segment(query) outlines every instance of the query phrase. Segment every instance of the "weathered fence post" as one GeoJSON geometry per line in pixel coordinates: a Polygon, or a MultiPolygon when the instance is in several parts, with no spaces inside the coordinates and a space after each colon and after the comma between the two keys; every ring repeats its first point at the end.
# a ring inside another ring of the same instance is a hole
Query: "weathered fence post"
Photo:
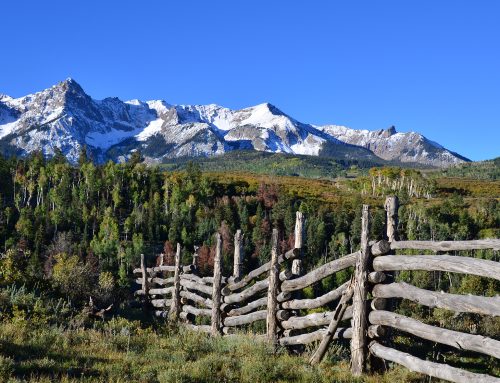
{"type": "Polygon", "coordinates": [[[160,267],[164,265],[164,261],[165,255],[166,254],[162,253],[160,255],[160,263],[159,265],[160,267]]]}
{"type": "Polygon", "coordinates": [[[198,270],[198,261],[199,253],[198,255],[199,247],[200,246],[194,246],[194,251],[192,257],[192,265],[194,266],[195,270],[198,270]]]}
{"type": "Polygon", "coordinates": [[[181,267],[180,263],[181,253],[181,247],[179,243],[177,243],[177,246],[175,258],[175,262],[174,279],[172,295],[172,300],[169,317],[172,320],[178,320],[180,311],[180,275],[181,267]]]}
{"type": "MultiPolygon", "coordinates": [[[[297,314],[295,310],[283,309],[283,304],[299,294],[298,293],[284,292],[281,291],[281,283],[282,283],[292,278],[298,277],[302,272],[302,261],[299,259],[294,259],[292,262],[292,269],[287,268],[279,274],[280,287],[278,297],[277,297],[279,309],[277,312],[277,317],[279,322],[288,320],[291,316],[295,316],[297,314]]],[[[296,212],[296,219],[294,235],[294,249],[299,249],[300,251],[299,258],[302,255],[304,224],[304,214],[301,212],[296,212]]],[[[291,330],[285,330],[282,335],[287,336],[293,331],[291,330]]]]}
{"type": "Polygon", "coordinates": [[[276,344],[277,340],[277,319],[276,315],[277,311],[277,301],[279,277],[278,250],[278,230],[273,228],[272,235],[271,266],[270,265],[267,304],[267,316],[266,320],[267,334],[267,338],[271,343],[276,344]]]}
{"type": "Polygon", "coordinates": [[[351,371],[354,376],[359,376],[364,372],[366,359],[367,341],[367,290],[368,292],[367,280],[368,268],[370,255],[369,240],[368,241],[370,221],[369,220],[369,205],[363,205],[362,214],[361,248],[359,257],[356,264],[355,271],[355,277],[353,299],[353,330],[351,344],[351,371]]]}
{"type": "Polygon", "coordinates": [[[214,260],[213,284],[212,295],[212,299],[211,326],[211,334],[214,336],[221,334],[221,312],[220,308],[221,304],[221,284],[222,262],[222,243],[221,234],[217,232],[216,237],[216,252],[214,260]]]}
{"type": "Polygon", "coordinates": [[[388,196],[385,202],[384,207],[386,211],[386,218],[387,226],[386,231],[387,237],[389,242],[394,242],[397,238],[398,213],[399,203],[398,196],[388,196]]]}
{"type": "MultiPolygon", "coordinates": [[[[384,204],[384,207],[386,211],[386,234],[388,242],[393,242],[399,239],[397,231],[398,221],[398,217],[399,201],[398,197],[395,195],[386,197],[386,200],[384,204]]],[[[386,302],[388,311],[393,311],[395,305],[394,304],[394,299],[390,299],[386,302]]],[[[391,344],[392,335],[393,331],[390,327],[386,333],[386,340],[391,344]]],[[[389,281],[393,281],[394,279],[395,272],[386,272],[389,281]]],[[[386,252],[386,254],[395,254],[395,252],[390,250],[390,247],[386,252]]]]}
{"type": "Polygon", "coordinates": [[[148,283],[148,276],[145,262],[144,255],[145,254],[141,254],[141,264],[142,284],[142,290],[147,300],[148,296],[148,292],[149,288],[148,283]]]}
{"type": "MultiPolygon", "coordinates": [[[[298,249],[302,249],[303,245],[304,221],[304,216],[302,212],[296,211],[295,238],[295,243],[294,247],[298,249]]],[[[302,261],[299,257],[299,259],[294,259],[292,263],[292,275],[299,276],[302,272],[302,261]]],[[[301,254],[302,257],[302,251],[301,254]]]]}
{"type": "Polygon", "coordinates": [[[233,279],[238,280],[241,278],[243,258],[243,235],[240,229],[238,229],[234,237],[234,253],[233,274],[233,279]]]}

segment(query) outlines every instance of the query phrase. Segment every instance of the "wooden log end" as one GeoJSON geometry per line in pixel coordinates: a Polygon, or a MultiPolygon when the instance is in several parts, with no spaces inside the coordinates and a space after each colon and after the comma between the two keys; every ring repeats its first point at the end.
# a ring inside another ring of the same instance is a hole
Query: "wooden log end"
{"type": "Polygon", "coordinates": [[[158,310],[157,309],[154,313],[156,317],[162,318],[166,318],[168,317],[169,311],[158,310]]]}
{"type": "Polygon", "coordinates": [[[382,240],[377,242],[371,246],[371,254],[374,256],[378,256],[386,254],[391,251],[391,246],[389,242],[386,240],[382,240]]]}
{"type": "Polygon", "coordinates": [[[368,328],[367,332],[368,336],[369,337],[373,339],[376,338],[382,338],[386,336],[387,334],[387,328],[383,326],[379,325],[370,325],[368,328]]]}
{"type": "Polygon", "coordinates": [[[298,335],[302,333],[302,331],[301,330],[293,329],[287,329],[282,331],[282,336],[285,337],[289,337],[298,335]]]}
{"type": "Polygon", "coordinates": [[[290,269],[286,269],[282,271],[281,271],[279,275],[279,276],[280,281],[282,281],[290,279],[292,276],[293,275],[291,270],[290,269]]]}
{"type": "Polygon", "coordinates": [[[299,248],[293,248],[285,253],[284,255],[286,259],[294,259],[299,257],[301,253],[301,249],[299,248]]]}
{"type": "Polygon", "coordinates": [[[292,314],[290,311],[291,310],[278,310],[276,314],[277,319],[281,321],[285,321],[289,319],[292,314]]]}
{"type": "Polygon", "coordinates": [[[384,310],[387,306],[387,299],[383,298],[373,298],[370,305],[373,311],[374,310],[384,310]]]}
{"type": "Polygon", "coordinates": [[[278,302],[283,302],[289,300],[291,297],[291,292],[280,292],[282,293],[278,294],[277,299],[278,302]]]}
{"type": "Polygon", "coordinates": [[[385,281],[387,277],[385,273],[384,272],[376,271],[368,274],[368,281],[371,283],[376,284],[381,283],[385,281]]]}
{"type": "Polygon", "coordinates": [[[196,266],[192,264],[189,265],[183,266],[182,267],[182,271],[185,273],[191,273],[195,271],[196,271],[196,266]]]}
{"type": "Polygon", "coordinates": [[[184,311],[183,311],[179,313],[179,318],[181,318],[183,320],[190,322],[194,322],[195,318],[195,315],[188,313],[184,311]]]}
{"type": "Polygon", "coordinates": [[[221,311],[225,313],[227,313],[232,310],[234,306],[233,304],[223,303],[222,303],[220,307],[221,311]]]}

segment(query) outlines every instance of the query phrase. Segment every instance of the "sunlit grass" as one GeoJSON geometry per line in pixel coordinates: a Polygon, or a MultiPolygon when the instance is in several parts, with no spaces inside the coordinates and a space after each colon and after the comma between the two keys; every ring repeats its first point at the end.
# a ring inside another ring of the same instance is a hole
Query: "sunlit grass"
{"type": "Polygon", "coordinates": [[[310,351],[300,355],[293,355],[281,348],[274,350],[270,345],[250,335],[240,334],[236,336],[215,338],[165,325],[158,331],[141,328],[138,323],[119,319],[93,329],[63,330],[56,328],[35,329],[26,324],[0,323],[0,382],[50,382],[54,381],[69,382],[220,382],[382,382],[410,382],[423,381],[420,376],[398,368],[383,375],[368,376],[356,380],[350,375],[348,361],[340,358],[342,351],[340,346],[331,348],[330,356],[318,367],[310,367],[307,362],[310,351]]]}

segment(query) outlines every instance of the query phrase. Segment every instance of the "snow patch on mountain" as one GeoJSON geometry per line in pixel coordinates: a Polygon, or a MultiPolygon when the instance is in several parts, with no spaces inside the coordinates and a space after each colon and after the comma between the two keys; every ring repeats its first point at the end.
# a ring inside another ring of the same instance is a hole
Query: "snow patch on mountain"
{"type": "Polygon", "coordinates": [[[319,137],[309,134],[303,142],[295,144],[291,146],[292,151],[297,154],[318,156],[326,140],[323,138],[319,137]]]}
{"type": "Polygon", "coordinates": [[[161,129],[164,122],[163,120],[159,118],[150,122],[146,127],[146,128],[136,135],[135,136],[138,141],[144,141],[148,138],[152,136],[161,132],[161,129]]]}

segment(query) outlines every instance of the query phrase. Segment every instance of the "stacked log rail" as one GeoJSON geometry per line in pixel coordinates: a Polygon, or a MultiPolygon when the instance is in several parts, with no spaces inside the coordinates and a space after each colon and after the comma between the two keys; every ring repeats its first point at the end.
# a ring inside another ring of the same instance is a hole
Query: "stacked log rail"
{"type": "MultiPolygon", "coordinates": [[[[373,272],[368,276],[373,283],[372,296],[373,294],[372,309],[368,316],[370,327],[394,329],[429,341],[446,345],[461,350],[465,350],[483,354],[500,359],[500,341],[485,336],[456,331],[427,324],[415,319],[386,310],[384,303],[387,299],[405,299],[431,308],[436,307],[459,313],[474,313],[493,316],[500,316],[500,296],[488,297],[455,294],[425,290],[403,282],[395,282],[384,278],[385,273],[407,270],[439,271],[472,275],[500,280],[500,262],[463,256],[442,254],[432,255],[388,255],[389,251],[400,250],[415,250],[441,252],[445,251],[500,250],[500,239],[489,240],[453,241],[393,241],[383,246],[386,251],[378,251],[379,244],[371,249],[375,257],[373,261],[373,272]]],[[[442,363],[437,363],[421,359],[384,344],[384,339],[376,339],[371,341],[369,348],[370,353],[379,358],[401,364],[409,369],[429,376],[454,382],[500,382],[499,378],[471,372],[442,363]]]]}
{"type": "Polygon", "coordinates": [[[179,316],[182,319],[191,319],[195,316],[202,316],[206,315],[205,308],[211,308],[211,299],[201,295],[200,292],[207,292],[210,287],[211,278],[202,278],[192,273],[197,271],[194,264],[184,266],[180,264],[180,245],[178,244],[175,260],[177,265],[163,265],[152,267],[145,267],[144,255],[141,255],[141,267],[133,270],[134,274],[140,274],[140,277],[135,279],[136,284],[141,285],[141,289],[135,292],[135,295],[144,297],[151,306],[156,309],[154,312],[155,316],[167,318],[171,314],[175,317],[179,316]],[[176,279],[178,283],[176,286],[176,279]]]}
{"type": "Polygon", "coordinates": [[[158,273],[164,274],[168,272],[175,272],[175,266],[168,266],[146,267],[145,258],[143,254],[141,254],[141,267],[133,270],[133,274],[138,274],[141,276],[134,281],[142,287],[134,293],[137,296],[142,296],[144,299],[146,304],[149,304],[159,310],[155,310],[155,315],[160,316],[166,316],[168,313],[168,309],[172,303],[172,297],[174,277],[159,277],[158,273]],[[162,296],[159,299],[158,295],[162,296]]]}
{"type": "Polygon", "coordinates": [[[240,268],[242,255],[241,240],[242,236],[241,232],[237,232],[235,236],[234,272],[232,278],[228,278],[227,284],[221,289],[222,300],[221,309],[223,313],[223,334],[232,334],[237,327],[250,325],[257,321],[266,320],[266,336],[269,341],[276,343],[280,329],[279,322],[284,319],[288,319],[287,315],[278,309],[280,294],[279,283],[291,275],[290,270],[279,270],[284,264],[297,258],[300,254],[300,248],[296,247],[282,254],[278,254],[278,231],[273,229],[272,256],[270,260],[242,277],[240,268]]]}
{"type": "MultiPolygon", "coordinates": [[[[281,346],[289,346],[305,345],[321,339],[327,331],[327,327],[331,321],[334,313],[329,311],[299,315],[300,310],[309,310],[323,307],[339,299],[348,286],[349,282],[345,283],[333,290],[313,299],[303,299],[300,295],[300,291],[340,271],[354,266],[359,258],[359,251],[326,263],[302,275],[302,263],[293,261],[290,274],[283,273],[283,278],[281,278],[280,293],[277,298],[279,306],[280,320],[279,324],[283,332],[278,341],[281,346]]],[[[299,211],[296,218],[295,239],[296,248],[301,247],[304,242],[303,233],[304,217],[299,211]]],[[[334,339],[349,339],[352,335],[352,328],[339,328],[333,336],[334,339]]],[[[348,306],[340,321],[352,319],[352,306],[348,306]]]]}
{"type": "MultiPolygon", "coordinates": [[[[278,298],[280,309],[289,311],[317,309],[325,306],[339,299],[347,287],[349,282],[345,283],[333,290],[313,299],[287,299],[286,294],[294,293],[321,281],[321,280],[338,272],[354,266],[360,253],[356,252],[334,260],[333,260],[297,278],[284,280],[281,284],[281,289],[283,296],[278,298]]],[[[292,345],[307,344],[320,340],[332,318],[334,312],[328,311],[308,314],[300,316],[291,316],[287,320],[283,320],[280,324],[284,331],[283,336],[279,339],[279,343],[284,346],[292,345]]],[[[350,339],[352,335],[352,329],[348,327],[338,329],[334,339],[350,339]]],[[[344,321],[352,318],[352,306],[349,306],[342,318],[344,321]]]]}
{"type": "MultiPolygon", "coordinates": [[[[228,327],[246,326],[260,320],[265,320],[269,324],[268,314],[269,292],[270,290],[268,273],[272,270],[272,260],[249,273],[243,279],[230,282],[222,289],[222,304],[221,308],[225,315],[223,322],[224,327],[223,332],[229,334],[232,330],[228,327]]],[[[276,255],[276,267],[288,260],[294,259],[298,253],[298,249],[293,249],[281,255],[276,255]]],[[[285,272],[282,276],[287,276],[285,272]]],[[[278,235],[274,232],[274,236],[278,235]]]]}
{"type": "MultiPolygon", "coordinates": [[[[239,279],[228,280],[227,285],[221,289],[222,301],[221,309],[223,313],[223,334],[231,334],[236,327],[249,325],[260,320],[266,320],[268,340],[283,345],[292,345],[307,344],[315,341],[324,331],[332,318],[332,312],[314,313],[296,317],[297,310],[306,310],[322,307],[340,298],[347,285],[347,283],[315,299],[291,299],[293,294],[340,271],[355,265],[359,251],[328,263],[302,276],[297,271],[302,263],[294,261],[300,260],[304,217],[301,213],[297,213],[297,220],[295,238],[295,247],[283,254],[273,256],[271,260],[239,279]],[[310,334],[302,332],[313,329],[310,334]]],[[[335,336],[341,339],[348,339],[353,331],[347,327],[339,330],[335,336]]],[[[352,318],[352,307],[348,307],[342,319],[347,320],[352,318]]],[[[273,230],[273,243],[276,242],[277,232],[273,230]]],[[[278,251],[275,243],[273,252],[278,251]]],[[[233,262],[238,264],[239,259],[233,262]]],[[[233,277],[239,273],[234,272],[233,277]]]]}
{"type": "MultiPolygon", "coordinates": [[[[247,326],[257,321],[264,320],[272,325],[268,331],[272,332],[274,341],[283,345],[294,344],[306,344],[314,341],[328,324],[332,315],[329,311],[300,316],[296,316],[298,310],[307,310],[319,308],[339,299],[346,288],[345,284],[323,295],[313,299],[294,299],[295,294],[305,288],[339,271],[355,265],[359,252],[354,253],[323,265],[301,276],[302,262],[293,262],[300,259],[303,240],[304,218],[303,213],[297,213],[295,240],[295,247],[281,254],[277,253],[277,244],[273,247],[275,256],[268,262],[243,276],[241,270],[242,258],[241,231],[235,234],[235,247],[234,272],[232,277],[216,276],[198,276],[194,265],[180,266],[178,256],[174,266],[164,265],[146,268],[143,263],[134,272],[146,275],[145,278],[137,278],[136,282],[143,287],[137,294],[149,296],[149,302],[156,310],[157,315],[165,317],[178,312],[179,318],[188,323],[191,329],[197,327],[193,323],[196,317],[211,317],[214,312],[214,297],[219,300],[219,317],[214,319],[219,322],[218,333],[231,334],[236,327],[247,326]],[[220,280],[219,287],[214,289],[214,280],[220,280]],[[312,336],[300,333],[313,329],[312,336]],[[179,307],[175,306],[174,296],[178,296],[179,307]],[[270,274],[274,280],[270,286],[270,274]]],[[[352,332],[349,328],[339,330],[339,338],[348,338],[352,332]]],[[[352,318],[352,307],[348,307],[344,316],[346,320],[352,318]]],[[[208,331],[208,326],[199,326],[202,331],[208,331]]],[[[273,238],[277,239],[277,232],[273,232],[273,238]]]]}
{"type": "MultiPolygon", "coordinates": [[[[275,316],[276,324],[271,328],[276,343],[283,345],[307,344],[315,341],[323,333],[331,319],[333,313],[328,311],[297,316],[298,310],[308,310],[320,308],[338,300],[347,287],[347,283],[314,299],[293,299],[293,294],[338,272],[355,265],[359,252],[353,253],[325,264],[303,275],[291,272],[294,266],[289,264],[301,257],[301,249],[297,247],[278,255],[276,246],[276,257],[241,277],[241,246],[239,246],[234,264],[238,268],[231,277],[220,276],[220,310],[218,333],[231,334],[239,327],[250,325],[255,322],[264,320],[269,324],[275,316]],[[275,273],[273,277],[273,292],[270,296],[270,271],[275,273]],[[276,305],[270,309],[269,302],[275,298],[276,305]]],[[[179,318],[188,324],[189,328],[208,332],[211,326],[194,325],[196,317],[211,318],[214,310],[214,280],[214,276],[203,277],[193,273],[197,269],[192,265],[184,266],[178,265],[179,273],[178,278],[179,314],[179,318]]],[[[156,310],[156,316],[168,317],[173,308],[175,288],[175,266],[163,265],[149,268],[143,267],[134,270],[135,273],[146,274],[146,278],[137,278],[136,282],[144,287],[135,294],[149,296],[149,302],[156,310]]],[[[296,237],[295,246],[302,246],[303,214],[297,214],[296,237]]],[[[335,336],[341,339],[349,339],[353,329],[346,327],[338,330],[335,336]]],[[[352,319],[352,307],[348,307],[342,320],[352,319]]],[[[242,234],[238,232],[234,242],[239,242],[242,234]]],[[[273,232],[273,237],[277,237],[277,232],[273,232]]]]}
{"type": "MultiPolygon", "coordinates": [[[[270,261],[242,278],[220,276],[221,286],[221,299],[220,306],[221,318],[223,327],[232,327],[248,325],[256,321],[266,319],[267,298],[265,296],[268,290],[269,277],[258,280],[270,270],[270,261]]],[[[181,303],[180,308],[180,318],[189,323],[189,328],[195,329],[194,321],[196,316],[211,317],[211,311],[213,307],[213,283],[214,277],[203,277],[190,273],[193,269],[192,264],[187,267],[179,267],[182,271],[179,276],[179,282],[181,289],[179,293],[181,303]]],[[[149,304],[158,309],[164,309],[154,311],[157,316],[167,317],[173,301],[172,296],[174,289],[174,277],[158,277],[158,273],[175,272],[175,266],[158,266],[146,268],[147,294],[144,289],[136,291],[136,295],[149,295],[149,304]]],[[[278,260],[282,263],[286,260],[294,258],[298,253],[297,249],[293,249],[283,254],[279,255],[278,260]]],[[[137,278],[136,283],[143,285],[144,278],[137,278]]],[[[136,268],[134,273],[143,273],[143,268],[136,268]]],[[[199,326],[202,331],[209,329],[205,326],[199,326]]]]}

